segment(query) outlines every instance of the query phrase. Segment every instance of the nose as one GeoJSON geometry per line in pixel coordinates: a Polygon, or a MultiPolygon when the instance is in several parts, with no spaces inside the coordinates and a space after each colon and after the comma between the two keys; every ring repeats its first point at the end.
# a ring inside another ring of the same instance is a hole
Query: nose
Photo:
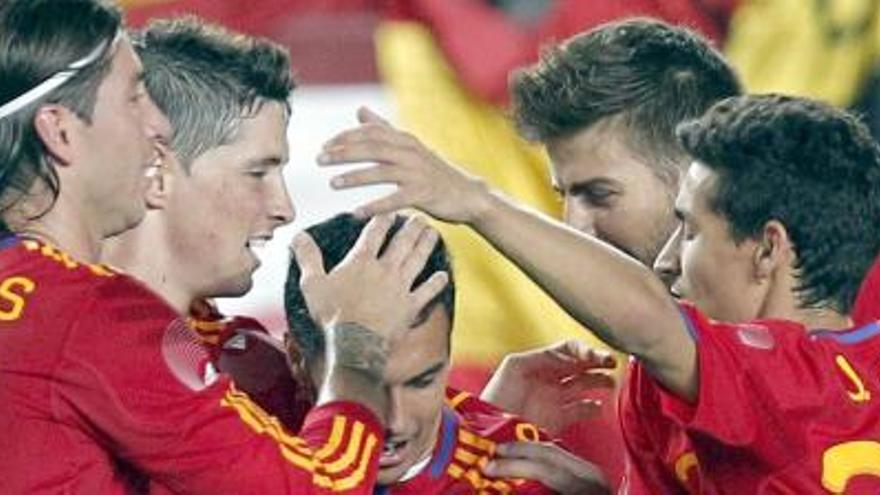
{"type": "Polygon", "coordinates": [[[566,196],[564,204],[564,211],[563,218],[565,223],[575,229],[586,234],[596,236],[595,219],[595,212],[591,209],[579,204],[578,198],[573,198],[566,196]]]}
{"type": "Polygon", "coordinates": [[[146,96],[143,101],[144,108],[143,111],[145,132],[150,139],[165,142],[169,141],[173,132],[172,126],[166,116],[156,104],[151,97],[146,96]]]}
{"type": "Polygon", "coordinates": [[[661,279],[668,288],[671,288],[680,275],[681,271],[680,257],[681,255],[681,243],[683,232],[683,226],[679,225],[667,241],[654,263],[653,270],[661,279]]]}
{"type": "Polygon", "coordinates": [[[295,219],[295,208],[291,199],[287,185],[282,173],[278,173],[278,177],[277,184],[273,187],[273,191],[270,198],[269,210],[269,216],[277,228],[290,223],[295,219]]]}
{"type": "Polygon", "coordinates": [[[406,412],[401,392],[391,387],[389,394],[388,415],[386,421],[386,427],[388,431],[388,436],[392,436],[406,431],[406,412]]]}

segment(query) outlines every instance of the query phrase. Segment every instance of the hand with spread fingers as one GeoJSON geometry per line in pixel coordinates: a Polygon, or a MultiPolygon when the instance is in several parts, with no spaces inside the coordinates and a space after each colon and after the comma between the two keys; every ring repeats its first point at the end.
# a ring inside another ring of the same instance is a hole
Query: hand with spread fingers
{"type": "Polygon", "coordinates": [[[614,378],[608,373],[616,367],[615,357],[608,352],[594,349],[579,340],[568,340],[551,346],[506,356],[482,391],[481,398],[508,412],[516,414],[554,434],[558,434],[572,423],[597,416],[603,405],[601,401],[587,396],[595,396],[596,391],[612,391],[615,386],[614,378]]]}
{"type": "Polygon", "coordinates": [[[564,495],[611,495],[611,490],[604,476],[596,466],[568,452],[556,444],[547,442],[513,442],[497,446],[496,457],[483,468],[485,474],[494,478],[519,478],[536,480],[558,493],[564,495]]]}
{"type": "Polygon", "coordinates": [[[448,280],[448,274],[439,271],[418,287],[411,289],[412,284],[423,267],[438,239],[438,233],[421,218],[413,217],[393,237],[380,256],[380,250],[393,221],[391,216],[376,216],[368,223],[356,244],[341,263],[328,273],[325,272],[320,251],[307,233],[299,233],[293,242],[292,249],[301,267],[301,285],[310,313],[323,328],[336,323],[355,323],[368,328],[385,339],[391,339],[396,332],[408,329],[424,306],[443,289],[448,280]]]}
{"type": "Polygon", "coordinates": [[[318,158],[318,163],[323,166],[330,166],[372,162],[366,167],[342,173],[331,180],[331,186],[337,189],[343,189],[375,184],[395,184],[398,188],[395,192],[358,208],[357,215],[367,217],[409,207],[414,207],[439,219],[456,223],[468,223],[489,198],[485,182],[448,163],[421,143],[417,138],[396,128],[368,109],[362,108],[357,112],[360,126],[342,132],[327,142],[318,158]]]}

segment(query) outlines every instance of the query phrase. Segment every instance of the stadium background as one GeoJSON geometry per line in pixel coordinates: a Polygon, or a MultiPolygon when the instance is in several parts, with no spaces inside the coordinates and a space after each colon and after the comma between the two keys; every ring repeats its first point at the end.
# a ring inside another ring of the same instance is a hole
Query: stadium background
{"type": "MultiPolygon", "coordinates": [[[[878,56],[880,49],[880,2],[873,0],[254,0],[122,0],[132,25],[141,26],[151,18],[193,13],[247,33],[269,37],[289,47],[300,87],[294,94],[290,128],[291,162],[286,175],[298,216],[292,225],[280,230],[264,251],[254,290],[242,299],[220,301],[223,311],[257,316],[278,336],[284,329],[282,293],[287,261],[287,243],[294,232],[388,190],[380,186],[364,191],[332,192],[327,185],[330,172],[318,169],[314,161],[322,142],[341,129],[353,125],[356,107],[366,104],[423,139],[453,161],[489,179],[495,186],[552,215],[558,215],[560,205],[549,185],[546,158],[540,150],[519,140],[506,118],[506,84],[510,70],[536,61],[541,46],[609,20],[632,15],[647,15],[690,26],[713,40],[738,68],[749,91],[779,91],[818,97],[859,111],[878,135],[880,110],[878,56]]],[[[459,296],[453,343],[454,362],[453,385],[473,391],[479,390],[491,369],[504,354],[573,337],[596,342],[511,265],[492,253],[490,247],[463,228],[440,226],[454,256],[459,296]]],[[[616,460],[607,458],[617,438],[597,438],[603,431],[613,431],[611,415],[571,427],[564,437],[577,438],[580,431],[590,431],[593,437],[578,449],[613,473],[620,470],[616,460]]]]}

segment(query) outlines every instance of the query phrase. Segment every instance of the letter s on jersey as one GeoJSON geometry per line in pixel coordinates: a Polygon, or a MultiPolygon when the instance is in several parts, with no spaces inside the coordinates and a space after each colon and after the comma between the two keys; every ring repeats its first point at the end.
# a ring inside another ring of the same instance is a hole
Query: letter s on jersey
{"type": "Polygon", "coordinates": [[[3,280],[0,284],[0,321],[13,321],[19,319],[26,304],[25,295],[32,293],[36,287],[36,283],[26,277],[18,276],[14,276],[3,280]]]}

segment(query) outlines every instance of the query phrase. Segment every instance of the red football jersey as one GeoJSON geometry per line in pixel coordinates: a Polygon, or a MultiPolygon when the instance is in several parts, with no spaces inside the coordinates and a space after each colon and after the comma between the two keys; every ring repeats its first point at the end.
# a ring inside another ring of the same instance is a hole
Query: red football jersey
{"type": "Polygon", "coordinates": [[[276,416],[289,431],[298,432],[302,427],[308,412],[314,405],[314,390],[306,376],[300,376],[298,380],[294,378],[287,361],[286,352],[280,342],[273,338],[261,323],[255,319],[242,316],[229,317],[222,315],[210,301],[201,300],[192,305],[189,325],[195,330],[210,353],[212,361],[219,371],[230,376],[238,389],[243,391],[262,408],[276,416]]]}
{"type": "Polygon", "coordinates": [[[440,429],[430,461],[417,475],[403,482],[388,486],[377,488],[376,493],[383,495],[482,494],[489,495],[515,493],[524,494],[549,494],[556,493],[535,481],[500,479],[492,479],[485,476],[480,469],[493,458],[497,444],[518,441],[549,441],[546,434],[533,425],[506,413],[468,393],[448,388],[440,429]]]}
{"type": "Polygon", "coordinates": [[[682,312],[695,337],[698,349],[699,387],[697,403],[689,404],[664,389],[636,363],[621,405],[621,416],[630,465],[622,492],[631,493],[778,494],[846,493],[855,495],[880,493],[880,326],[876,322],[846,331],[810,331],[798,323],[778,320],[760,320],[744,324],[728,324],[711,321],[691,306],[682,306],[682,312]]]}
{"type": "Polygon", "coordinates": [[[9,235],[0,241],[0,432],[5,452],[0,457],[0,494],[69,493],[107,494],[146,491],[181,493],[372,493],[382,441],[382,427],[372,413],[359,404],[340,402],[313,409],[298,437],[293,436],[213,368],[207,352],[183,319],[141,284],[106,267],[79,263],[54,247],[9,235]]]}

